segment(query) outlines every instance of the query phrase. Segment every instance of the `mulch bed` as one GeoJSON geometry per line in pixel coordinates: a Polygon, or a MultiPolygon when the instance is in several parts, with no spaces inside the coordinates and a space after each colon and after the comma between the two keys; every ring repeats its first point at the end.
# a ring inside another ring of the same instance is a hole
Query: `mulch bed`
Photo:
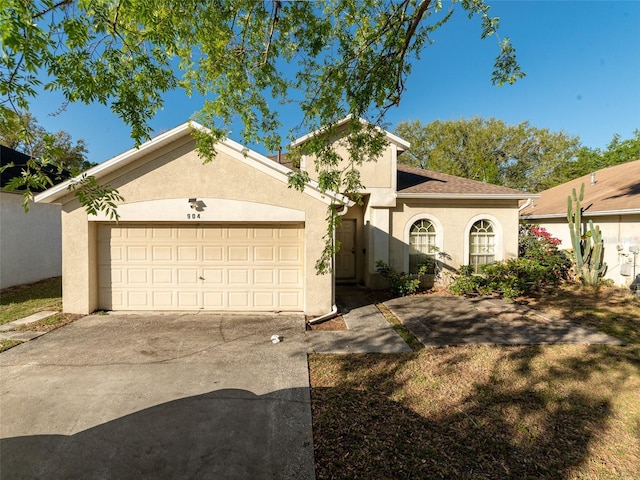
{"type": "Polygon", "coordinates": [[[332,319],[327,320],[316,324],[307,324],[306,330],[310,331],[339,331],[348,330],[345,322],[342,316],[339,316],[332,319]]]}

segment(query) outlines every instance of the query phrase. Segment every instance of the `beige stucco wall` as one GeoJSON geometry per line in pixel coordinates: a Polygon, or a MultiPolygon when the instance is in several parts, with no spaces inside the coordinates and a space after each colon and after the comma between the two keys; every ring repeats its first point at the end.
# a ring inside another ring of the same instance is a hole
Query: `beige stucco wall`
{"type": "MultiPolygon", "coordinates": [[[[375,160],[363,162],[361,166],[355,166],[360,173],[360,178],[361,182],[364,187],[361,191],[361,193],[370,195],[370,202],[372,206],[393,206],[395,201],[397,160],[397,147],[393,144],[388,144],[379,157],[375,160]]],[[[345,138],[335,140],[333,147],[337,154],[344,160],[335,168],[341,170],[345,169],[350,166],[347,160],[350,157],[345,144],[345,138]]],[[[309,173],[310,178],[317,181],[318,177],[315,166],[315,158],[307,155],[304,159],[302,167],[309,173]]]]}
{"type": "MultiPolygon", "coordinates": [[[[628,286],[634,281],[633,270],[634,255],[629,251],[629,247],[635,245],[640,248],[640,214],[633,215],[613,215],[585,217],[586,221],[591,220],[600,227],[603,236],[604,246],[604,261],[609,265],[605,278],[610,279],[620,286],[628,286]],[[625,262],[628,266],[630,275],[623,275],[625,262]]],[[[545,229],[553,236],[562,241],[560,248],[571,249],[572,245],[566,218],[562,218],[526,220],[530,223],[538,224],[545,229]]],[[[635,256],[635,271],[636,275],[640,274],[640,255],[635,256]]]]}
{"type": "MultiPolygon", "coordinates": [[[[327,313],[331,307],[331,275],[316,275],[315,264],[324,246],[325,222],[327,204],[322,201],[288,187],[286,181],[281,181],[246,164],[242,161],[220,151],[214,161],[205,165],[194,150],[194,142],[187,139],[153,153],[146,158],[101,179],[101,183],[107,183],[118,190],[128,203],[168,199],[183,199],[185,224],[194,220],[187,220],[187,214],[193,213],[188,204],[188,198],[211,198],[243,201],[283,207],[305,212],[305,314],[316,315],[327,313]]],[[[63,309],[68,312],[87,313],[97,309],[97,284],[95,236],[97,222],[89,221],[86,212],[73,200],[63,205],[63,258],[63,309]]],[[[238,221],[243,221],[244,212],[240,209],[231,216],[238,221]]],[[[208,209],[204,209],[198,222],[205,223],[208,209]]],[[[147,208],[153,208],[152,202],[147,208]]]]}
{"type": "Polygon", "coordinates": [[[19,193],[2,191],[0,195],[0,288],[23,284],[61,275],[61,226],[60,205],[36,204],[29,201],[29,211],[25,212],[23,205],[23,196],[19,193]]]}
{"type": "Polygon", "coordinates": [[[474,222],[481,219],[487,219],[493,222],[497,231],[496,259],[500,260],[518,257],[518,209],[517,200],[451,200],[429,199],[398,199],[397,207],[391,210],[391,226],[389,240],[389,264],[399,271],[408,271],[408,237],[410,226],[416,221],[422,218],[431,219],[436,226],[438,245],[442,254],[447,254],[440,257],[445,266],[445,271],[454,270],[469,263],[469,254],[468,241],[470,229],[474,222]]]}

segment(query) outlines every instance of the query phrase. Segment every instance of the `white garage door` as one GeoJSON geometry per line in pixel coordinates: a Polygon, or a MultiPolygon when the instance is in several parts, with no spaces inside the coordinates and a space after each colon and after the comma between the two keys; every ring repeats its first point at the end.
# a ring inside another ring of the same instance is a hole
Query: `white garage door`
{"type": "Polygon", "coordinates": [[[255,225],[233,224],[207,225],[179,225],[120,224],[99,226],[98,248],[99,303],[101,308],[112,310],[201,310],[262,311],[303,311],[303,224],[273,224],[255,225]]]}

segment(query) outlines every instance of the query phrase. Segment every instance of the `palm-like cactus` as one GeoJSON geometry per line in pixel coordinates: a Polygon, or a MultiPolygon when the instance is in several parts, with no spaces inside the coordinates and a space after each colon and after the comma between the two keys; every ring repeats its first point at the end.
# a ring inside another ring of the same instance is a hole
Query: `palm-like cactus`
{"type": "Polygon", "coordinates": [[[584,197],[584,190],[585,186],[583,182],[578,196],[575,187],[572,191],[572,195],[568,197],[568,201],[567,218],[571,237],[577,272],[583,284],[595,286],[604,275],[608,266],[603,261],[604,249],[602,235],[599,226],[593,224],[591,219],[588,223],[588,230],[582,233],[582,214],[581,203],[584,197]]]}

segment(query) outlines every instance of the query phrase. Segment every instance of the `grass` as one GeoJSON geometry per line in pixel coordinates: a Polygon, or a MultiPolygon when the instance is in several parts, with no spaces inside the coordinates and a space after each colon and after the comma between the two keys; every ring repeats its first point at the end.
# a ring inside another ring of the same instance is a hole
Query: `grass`
{"type": "Polygon", "coordinates": [[[16,340],[0,339],[0,353],[4,351],[14,347],[22,343],[24,343],[23,342],[16,340]]]}
{"type": "Polygon", "coordinates": [[[552,296],[528,299],[529,304],[549,314],[556,314],[620,337],[634,344],[627,346],[553,345],[539,346],[470,346],[422,349],[406,354],[380,355],[310,355],[310,369],[317,480],[346,478],[381,479],[419,478],[494,479],[512,478],[583,479],[640,479],[640,302],[621,291],[611,290],[595,293],[573,288],[563,288],[552,296]]]}
{"type": "Polygon", "coordinates": [[[58,311],[62,309],[61,288],[61,277],[56,277],[31,284],[8,288],[0,291],[0,324],[4,324],[23,317],[45,310],[54,310],[58,311]]]}
{"type": "Polygon", "coordinates": [[[630,293],[628,289],[616,288],[602,288],[598,289],[586,288],[575,285],[565,285],[531,298],[519,299],[522,303],[548,314],[567,319],[593,328],[631,343],[640,343],[640,298],[630,293]]]}

